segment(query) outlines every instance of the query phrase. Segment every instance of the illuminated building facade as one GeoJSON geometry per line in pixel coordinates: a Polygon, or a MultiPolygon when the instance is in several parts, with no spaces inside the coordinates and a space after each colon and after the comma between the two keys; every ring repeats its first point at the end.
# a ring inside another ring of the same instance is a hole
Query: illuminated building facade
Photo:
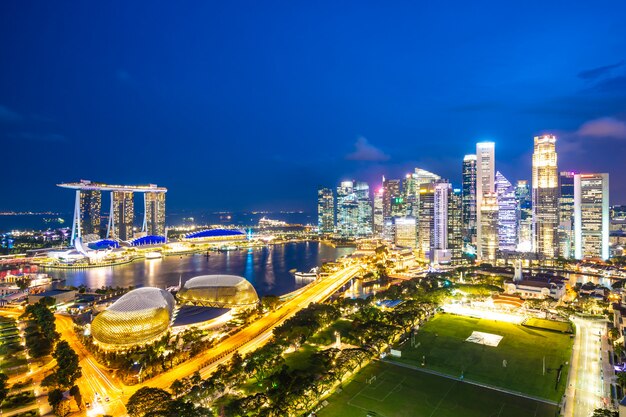
{"type": "Polygon", "coordinates": [[[532,158],[532,199],[533,221],[533,250],[549,259],[558,256],[558,221],[559,197],[556,144],[556,138],[553,134],[534,137],[534,150],[532,158]]]}
{"type": "MultiPolygon", "coordinates": [[[[483,212],[481,209],[487,195],[490,199],[495,192],[495,144],[492,142],[479,142],[476,146],[476,202],[477,224],[477,237],[476,239],[477,253],[480,259],[480,254],[490,252],[480,246],[485,242],[490,242],[497,239],[497,228],[487,227],[482,227],[483,223],[481,217],[483,212]],[[494,231],[495,236],[482,236],[482,233],[494,231]]],[[[491,214],[491,206],[485,212],[491,214]]]]}
{"type": "Polygon", "coordinates": [[[559,255],[564,258],[568,259],[574,257],[573,244],[574,236],[573,231],[574,227],[574,223],[573,219],[574,215],[574,172],[561,172],[559,175],[559,224],[558,228],[559,250],[559,255]]]}
{"type": "Polygon", "coordinates": [[[415,249],[416,245],[416,219],[412,217],[393,217],[394,244],[397,246],[415,249]]]}
{"type": "Polygon", "coordinates": [[[609,175],[605,173],[599,174],[575,174],[574,179],[574,243],[576,259],[600,258],[606,261],[609,257],[609,175]]]}
{"type": "Polygon", "coordinates": [[[204,275],[189,279],[184,285],[177,295],[177,297],[180,303],[216,308],[226,308],[249,307],[256,306],[259,301],[257,293],[251,283],[242,277],[231,275],[204,275]]]}
{"type": "Polygon", "coordinates": [[[318,229],[320,234],[330,234],[334,232],[335,224],[335,203],[332,189],[328,188],[318,188],[318,204],[317,208],[318,214],[318,229]]]}
{"type": "Polygon", "coordinates": [[[145,210],[142,231],[146,232],[147,235],[158,236],[165,236],[165,193],[146,192],[144,195],[144,206],[145,210]]]}
{"type": "Polygon", "coordinates": [[[423,261],[430,261],[434,227],[435,207],[435,184],[432,183],[420,185],[419,207],[418,209],[419,215],[417,223],[417,257],[423,261]]]}
{"type": "Polygon", "coordinates": [[[477,242],[479,250],[476,257],[483,262],[493,262],[496,258],[496,252],[498,248],[498,208],[497,193],[484,193],[480,210],[480,224],[478,225],[479,231],[478,235],[481,240],[477,242]]]}
{"type": "Polygon", "coordinates": [[[79,227],[82,229],[80,235],[100,235],[101,213],[101,191],[97,190],[77,190],[77,195],[80,200],[79,204],[80,208],[77,214],[80,216],[79,227]]]}
{"type": "Polygon", "coordinates": [[[384,191],[382,187],[376,191],[374,195],[373,218],[373,232],[375,236],[382,236],[383,234],[384,225],[383,202],[383,197],[384,191]]]}
{"type": "Polygon", "coordinates": [[[166,334],[173,317],[175,306],[175,300],[171,293],[162,289],[150,287],[144,287],[127,292],[104,311],[96,316],[91,325],[91,333],[96,344],[106,350],[124,350],[154,342],[166,334]]]}
{"type": "Polygon", "coordinates": [[[476,194],[477,174],[476,165],[477,159],[476,155],[465,155],[463,160],[462,179],[462,214],[463,234],[466,241],[470,243],[475,242],[476,238],[476,223],[477,219],[476,194]]]}
{"type": "Polygon", "coordinates": [[[532,203],[530,187],[527,180],[519,180],[516,185],[515,190],[515,194],[520,213],[519,213],[518,236],[518,242],[517,251],[524,252],[528,252],[532,251],[532,203]]]}
{"type": "Polygon", "coordinates": [[[518,227],[519,207],[516,198],[515,189],[509,180],[497,171],[495,179],[498,209],[498,248],[501,250],[508,250],[512,251],[516,250],[518,242],[518,227]]]}
{"type": "Polygon", "coordinates": [[[401,184],[400,180],[396,179],[387,179],[383,178],[383,218],[391,218],[394,214],[392,214],[392,205],[394,205],[394,208],[395,215],[403,215],[401,208],[401,204],[403,200],[401,190],[401,184]],[[398,207],[400,204],[400,208],[398,207]]]}
{"type": "Polygon", "coordinates": [[[111,207],[109,219],[109,226],[107,236],[106,238],[117,239],[124,241],[129,240],[133,238],[134,206],[134,193],[129,191],[113,191],[111,194],[111,207]]]}
{"type": "Polygon", "coordinates": [[[144,210],[143,231],[152,235],[163,236],[165,232],[165,195],[167,189],[153,184],[136,186],[130,185],[113,185],[93,182],[88,180],[82,180],[78,182],[57,184],[57,186],[75,190],[76,194],[71,238],[70,236],[70,244],[76,246],[76,239],[82,239],[82,235],[99,235],[100,229],[100,212],[102,204],[102,191],[110,191],[111,196],[109,216],[109,222],[107,228],[106,237],[111,239],[130,240],[133,236],[133,229],[134,207],[133,197],[135,193],[144,193],[149,194],[144,197],[144,210]]]}
{"type": "Polygon", "coordinates": [[[368,183],[352,181],[343,181],[337,189],[337,230],[340,235],[344,237],[367,237],[372,235],[373,221],[372,205],[369,193],[369,188],[368,183]]]}

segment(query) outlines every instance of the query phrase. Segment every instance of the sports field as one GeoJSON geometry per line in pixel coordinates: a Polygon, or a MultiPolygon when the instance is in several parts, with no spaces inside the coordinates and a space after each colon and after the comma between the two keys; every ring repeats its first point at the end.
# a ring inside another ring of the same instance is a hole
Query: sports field
{"type": "Polygon", "coordinates": [[[445,374],[470,380],[559,402],[566,387],[573,340],[569,335],[546,330],[534,329],[515,324],[446,314],[440,314],[422,326],[413,342],[409,341],[399,348],[402,352],[402,357],[393,360],[434,370],[445,374]],[[490,346],[466,341],[474,332],[482,332],[503,337],[496,346],[490,346]],[[560,383],[556,383],[561,368],[560,383]]]}
{"type": "Polygon", "coordinates": [[[551,320],[536,318],[530,318],[525,320],[523,324],[528,327],[542,328],[548,330],[566,333],[572,333],[572,327],[569,322],[563,322],[551,320]]]}
{"type": "Polygon", "coordinates": [[[455,417],[555,417],[558,412],[557,407],[543,403],[499,392],[458,381],[405,368],[382,362],[375,362],[365,368],[343,387],[343,391],[333,394],[327,401],[327,405],[317,412],[318,417],[455,417]],[[375,374],[376,379],[368,383],[375,374]]]}

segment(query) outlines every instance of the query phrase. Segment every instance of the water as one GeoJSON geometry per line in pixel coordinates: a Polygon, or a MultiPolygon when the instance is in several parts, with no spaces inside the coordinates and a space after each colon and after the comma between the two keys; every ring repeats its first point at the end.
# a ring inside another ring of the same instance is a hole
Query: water
{"type": "Polygon", "coordinates": [[[312,268],[352,252],[354,248],[334,248],[315,242],[303,242],[220,253],[212,252],[208,258],[203,254],[179,256],[168,256],[161,259],[137,261],[125,265],[77,270],[65,270],[51,269],[46,271],[51,277],[65,279],[65,285],[72,286],[85,285],[90,288],[99,288],[103,286],[137,287],[150,286],[163,288],[177,285],[181,277],[183,283],[192,277],[209,274],[229,274],[242,276],[251,282],[259,295],[283,295],[307,284],[310,281],[298,282],[290,270],[308,271],[312,268]]]}

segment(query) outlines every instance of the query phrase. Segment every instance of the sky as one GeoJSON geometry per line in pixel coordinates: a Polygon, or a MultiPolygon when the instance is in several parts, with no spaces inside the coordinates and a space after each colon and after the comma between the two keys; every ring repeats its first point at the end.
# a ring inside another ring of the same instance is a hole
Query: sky
{"type": "Polygon", "coordinates": [[[459,184],[463,155],[475,152],[475,142],[488,140],[496,142],[496,168],[512,181],[530,179],[533,135],[556,133],[559,169],[611,173],[611,204],[626,203],[626,111],[626,3],[622,1],[533,1],[519,2],[485,1],[329,2],[157,1],[63,2],[8,0],[0,3],[0,210],[73,210],[73,195],[54,184],[82,179],[113,183],[136,184],[154,183],[168,187],[168,208],[178,210],[315,210],[317,189],[348,179],[367,181],[376,189],[382,176],[399,178],[419,166],[459,184]]]}

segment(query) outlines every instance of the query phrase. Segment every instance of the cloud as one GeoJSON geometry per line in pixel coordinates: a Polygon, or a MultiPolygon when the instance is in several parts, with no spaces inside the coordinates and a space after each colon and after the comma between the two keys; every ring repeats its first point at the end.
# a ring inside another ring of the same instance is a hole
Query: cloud
{"type": "Polygon", "coordinates": [[[618,68],[624,65],[625,61],[621,61],[616,63],[582,71],[578,73],[578,77],[585,80],[594,80],[603,76],[611,72],[612,69],[618,68]]]}
{"type": "Polygon", "coordinates": [[[37,133],[24,131],[22,132],[10,133],[6,135],[11,139],[22,141],[45,142],[64,142],[68,140],[68,138],[62,134],[52,133],[37,133]]]}
{"type": "Polygon", "coordinates": [[[372,145],[368,141],[365,137],[359,137],[355,144],[355,151],[347,155],[346,158],[348,160],[363,161],[386,161],[390,159],[389,155],[385,154],[383,151],[372,145]]]}
{"type": "Polygon", "coordinates": [[[9,123],[18,122],[22,120],[22,116],[6,107],[7,106],[0,105],[0,122],[4,122],[9,123]]]}
{"type": "Polygon", "coordinates": [[[610,117],[605,117],[589,121],[580,126],[576,133],[578,136],[589,137],[619,139],[626,139],[626,122],[610,117]]]}

